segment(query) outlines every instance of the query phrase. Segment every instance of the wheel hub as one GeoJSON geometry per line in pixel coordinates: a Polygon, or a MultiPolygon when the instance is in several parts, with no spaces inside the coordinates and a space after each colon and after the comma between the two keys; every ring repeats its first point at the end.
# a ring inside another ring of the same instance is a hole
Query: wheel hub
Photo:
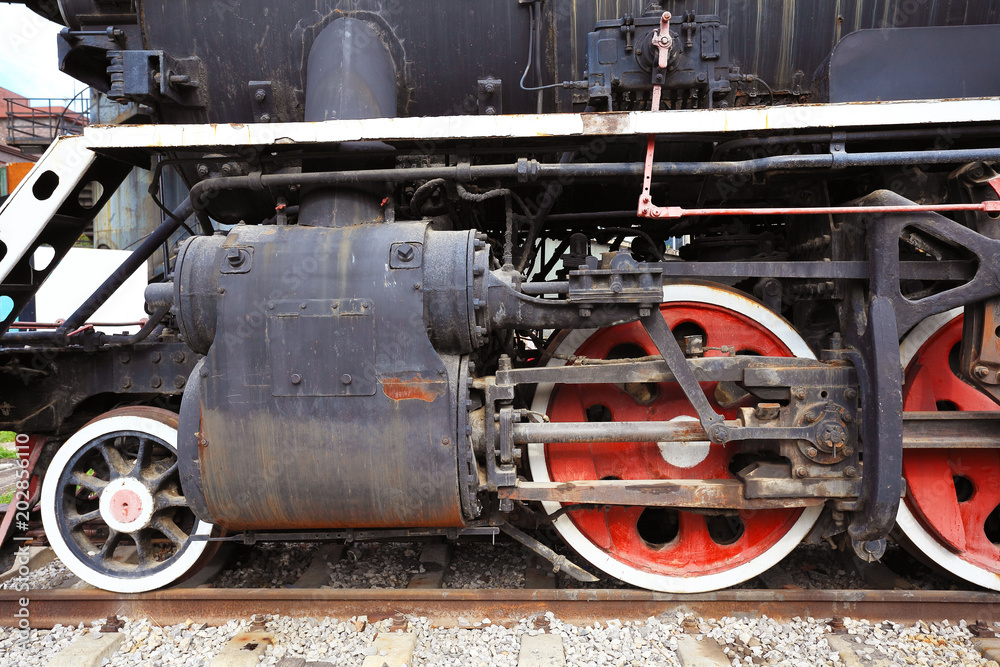
{"type": "Polygon", "coordinates": [[[133,533],[149,526],[152,517],[154,505],[153,497],[149,491],[140,481],[133,478],[119,478],[110,482],[102,494],[100,500],[100,507],[101,517],[110,527],[119,532],[133,533]]]}

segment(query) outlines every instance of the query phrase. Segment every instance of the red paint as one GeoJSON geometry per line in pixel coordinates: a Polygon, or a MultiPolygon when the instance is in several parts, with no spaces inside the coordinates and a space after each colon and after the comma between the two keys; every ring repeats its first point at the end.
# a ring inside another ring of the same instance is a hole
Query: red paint
{"type": "MultiPolygon", "coordinates": [[[[667,576],[696,576],[725,571],[749,562],[776,544],[794,525],[802,509],[783,509],[739,512],[745,528],[743,535],[730,545],[720,545],[710,537],[704,515],[679,511],[679,533],[671,543],[657,549],[640,538],[636,524],[643,507],[619,507],[569,512],[569,516],[588,539],[616,559],[638,569],[667,576]]],[[[547,447],[549,472],[552,481],[597,480],[608,476],[623,479],[734,479],[728,468],[732,456],[740,450],[738,442],[712,446],[706,459],[692,468],[682,469],[665,462],[656,443],[623,443],[585,444],[553,443],[547,447]]],[[[658,383],[658,397],[644,405],[615,384],[563,385],[555,387],[548,407],[552,422],[586,421],[586,408],[599,404],[608,407],[615,421],[663,420],[696,414],[676,383],[658,383]]],[[[749,351],[766,356],[791,356],[791,352],[776,336],[741,314],[712,305],[696,303],[664,303],[660,309],[671,328],[683,322],[694,322],[706,332],[705,346],[735,345],[738,351],[749,351]]],[[[573,354],[605,359],[614,347],[624,344],[638,345],[649,356],[658,352],[639,322],[597,331],[573,354]]],[[[702,386],[715,410],[732,420],[743,402],[725,411],[712,399],[715,383],[703,382],[702,386]]],[[[718,351],[707,351],[705,356],[718,356],[718,351]]]]}
{"type": "MultiPolygon", "coordinates": [[[[1000,451],[973,449],[943,449],[939,450],[905,450],[903,460],[903,472],[907,485],[906,504],[921,523],[942,545],[969,563],[1000,574],[1000,547],[989,541],[984,528],[988,516],[1000,503],[1000,451]],[[954,480],[956,476],[967,478],[974,485],[971,497],[964,501],[959,501],[954,480]]],[[[934,334],[920,349],[907,366],[904,385],[904,411],[934,411],[951,406],[963,411],[993,411],[997,407],[992,400],[957,377],[950,367],[949,358],[953,348],[961,343],[963,317],[958,317],[934,334]]]]}
{"type": "Polygon", "coordinates": [[[112,496],[110,503],[110,511],[114,519],[124,524],[128,524],[138,519],[142,511],[141,499],[135,492],[128,489],[121,489],[112,496]]]}

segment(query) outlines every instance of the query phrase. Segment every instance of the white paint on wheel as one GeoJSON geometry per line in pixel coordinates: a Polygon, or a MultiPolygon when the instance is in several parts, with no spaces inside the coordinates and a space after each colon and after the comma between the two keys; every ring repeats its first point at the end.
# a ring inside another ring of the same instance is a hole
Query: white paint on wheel
{"type": "Polygon", "coordinates": [[[101,519],[111,528],[120,533],[132,533],[147,527],[152,519],[154,503],[152,495],[142,482],[134,478],[122,477],[110,482],[102,492],[99,501],[101,519]]]}
{"type": "MultiPolygon", "coordinates": [[[[210,543],[206,541],[191,541],[168,567],[151,574],[134,578],[118,577],[95,571],[89,564],[78,557],[66,542],[57,520],[55,509],[56,498],[62,496],[59,479],[72,458],[94,440],[113,432],[127,431],[147,433],[166,443],[176,454],[177,440],[177,430],[155,419],[131,415],[119,415],[96,421],[84,427],[65,442],[57,452],[47,470],[42,488],[41,505],[43,524],[47,539],[58,557],[72,572],[82,580],[101,589],[121,593],[138,593],[157,589],[177,581],[193,567],[210,543]]],[[[211,532],[213,525],[196,519],[192,534],[208,536],[211,532]]]]}
{"type": "MultiPolygon", "coordinates": [[[[710,452],[711,441],[667,441],[657,443],[662,458],[670,465],[684,469],[692,468],[699,464],[707,458],[710,452]]],[[[698,421],[696,417],[683,415],[669,420],[669,422],[694,422],[698,421]]]]}
{"type": "MultiPolygon", "coordinates": [[[[897,526],[904,534],[909,543],[926,557],[953,575],[975,584],[994,590],[1000,590],[1000,575],[962,559],[959,555],[944,547],[919,521],[908,507],[905,498],[900,502],[896,520],[897,526]]],[[[957,308],[947,312],[928,317],[913,328],[900,344],[900,355],[904,370],[931,337],[954,320],[963,315],[964,308],[957,308]]]]}
{"type": "Polygon", "coordinates": [[[920,349],[931,337],[946,325],[964,313],[964,308],[959,307],[946,312],[933,315],[923,320],[911,329],[900,344],[900,361],[904,370],[920,349]]]}
{"type": "MultiPolygon", "coordinates": [[[[722,572],[688,577],[654,574],[619,561],[598,547],[579,530],[567,513],[555,519],[554,526],[568,545],[593,565],[610,575],[638,587],[669,593],[695,593],[721,589],[743,582],[765,571],[783,559],[808,533],[822,512],[822,506],[805,507],[798,520],[773,546],[751,561],[722,572]]],[[[689,284],[664,286],[664,303],[692,302],[713,305],[739,313],[768,330],[786,346],[794,356],[810,359],[816,358],[809,346],[787,321],[757,302],[737,292],[706,285],[689,284]]],[[[528,446],[529,464],[533,480],[541,482],[551,481],[545,456],[545,445],[531,442],[528,446]]],[[[555,354],[572,355],[597,329],[572,330],[556,348],[555,354]]],[[[546,414],[554,384],[548,383],[537,386],[531,409],[546,414]]],[[[542,506],[550,515],[560,508],[559,502],[543,502],[542,506]]],[[[546,366],[566,366],[566,360],[552,358],[546,366]]]]}

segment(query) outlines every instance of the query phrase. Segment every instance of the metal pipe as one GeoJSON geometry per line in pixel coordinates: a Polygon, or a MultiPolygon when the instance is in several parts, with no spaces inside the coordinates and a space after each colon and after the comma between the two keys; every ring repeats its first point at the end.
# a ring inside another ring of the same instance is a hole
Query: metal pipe
{"type": "MultiPolygon", "coordinates": [[[[521,159],[515,164],[454,166],[331,171],[296,174],[251,174],[246,176],[210,178],[197,183],[190,191],[193,201],[208,201],[205,197],[209,191],[224,190],[278,188],[307,185],[352,185],[442,178],[465,182],[481,179],[514,178],[524,181],[536,181],[563,177],[596,178],[642,177],[644,163],[593,163],[543,164],[533,160],[521,159]]],[[[1000,148],[915,151],[829,155],[791,155],[773,156],[733,162],[658,162],[653,165],[653,176],[687,176],[752,174],[763,171],[785,169],[819,169],[922,164],[954,164],[978,161],[1000,162],[1000,148]]]]}
{"type": "Polygon", "coordinates": [[[650,422],[576,422],[554,423],[516,423],[512,425],[512,436],[515,444],[563,442],[586,443],[629,442],[695,442],[702,443],[708,441],[708,436],[698,421],[684,422],[654,421],[650,422]]]}
{"type": "Polygon", "coordinates": [[[530,295],[555,294],[568,292],[569,288],[569,281],[554,281],[552,282],[536,282],[522,283],[521,288],[522,293],[530,295]]]}
{"type": "MultiPolygon", "coordinates": [[[[823,132],[798,135],[778,135],[766,137],[751,137],[736,139],[718,144],[713,152],[713,159],[725,153],[739,148],[808,143],[829,143],[837,139],[832,132],[823,132]]],[[[845,141],[875,141],[940,137],[941,129],[911,129],[897,130],[865,131],[838,133],[845,141]]],[[[1000,129],[997,125],[964,129],[949,128],[949,137],[994,136],[1000,129]]]]}

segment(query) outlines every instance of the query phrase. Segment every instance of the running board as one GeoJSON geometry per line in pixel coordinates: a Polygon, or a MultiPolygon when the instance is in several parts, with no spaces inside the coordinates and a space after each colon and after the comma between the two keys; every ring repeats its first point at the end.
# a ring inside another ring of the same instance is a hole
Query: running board
{"type": "Polygon", "coordinates": [[[132,169],[133,165],[94,153],[88,148],[85,137],[62,137],[54,142],[0,208],[0,311],[11,310],[0,321],[0,335],[6,332],[46,279],[72,247],[132,169]],[[93,183],[102,190],[89,206],[80,204],[80,194],[93,183]],[[48,246],[55,255],[43,265],[37,266],[33,258],[37,249],[48,246]]]}

